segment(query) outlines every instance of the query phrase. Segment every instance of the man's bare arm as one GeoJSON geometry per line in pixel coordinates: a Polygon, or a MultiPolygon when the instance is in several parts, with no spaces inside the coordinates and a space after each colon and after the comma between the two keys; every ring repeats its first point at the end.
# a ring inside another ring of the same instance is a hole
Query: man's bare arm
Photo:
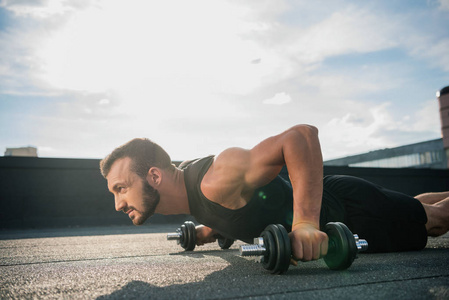
{"type": "Polygon", "coordinates": [[[294,257],[303,260],[317,259],[327,253],[327,236],[319,230],[319,222],[323,185],[323,169],[321,149],[318,137],[318,131],[315,127],[306,125],[298,125],[276,136],[269,138],[250,150],[250,166],[245,176],[248,184],[258,186],[267,183],[277,175],[284,164],[287,166],[293,189],[293,195],[294,201],[293,206],[294,216],[291,236],[294,257]]]}
{"type": "Polygon", "coordinates": [[[203,193],[210,199],[226,207],[233,209],[244,206],[252,193],[257,188],[267,184],[277,176],[285,164],[287,166],[293,189],[293,208],[294,216],[292,230],[290,237],[292,241],[293,256],[298,259],[307,261],[318,258],[327,253],[327,235],[319,230],[319,221],[323,184],[323,170],[321,150],[318,135],[318,131],[315,127],[307,125],[297,125],[278,135],[269,138],[263,141],[250,150],[238,148],[229,148],[216,157],[213,167],[203,180],[202,185],[203,193]]]}

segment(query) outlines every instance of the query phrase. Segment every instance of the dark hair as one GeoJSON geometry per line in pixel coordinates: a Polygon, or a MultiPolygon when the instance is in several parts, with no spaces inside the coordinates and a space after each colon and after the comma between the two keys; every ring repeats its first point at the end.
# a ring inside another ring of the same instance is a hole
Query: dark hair
{"type": "Polygon", "coordinates": [[[150,140],[145,138],[136,138],[115,149],[100,162],[100,166],[101,174],[106,178],[114,162],[122,158],[128,157],[132,159],[131,170],[139,176],[144,179],[151,167],[157,167],[163,169],[167,169],[173,167],[170,157],[164,149],[157,144],[150,140]]]}

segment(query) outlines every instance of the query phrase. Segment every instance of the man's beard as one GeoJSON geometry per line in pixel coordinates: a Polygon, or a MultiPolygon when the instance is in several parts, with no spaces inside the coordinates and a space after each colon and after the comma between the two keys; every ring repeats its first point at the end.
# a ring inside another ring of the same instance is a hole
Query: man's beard
{"type": "Polygon", "coordinates": [[[159,204],[160,198],[158,191],[153,188],[146,180],[143,180],[142,194],[143,200],[143,210],[139,211],[140,215],[135,217],[132,221],[134,225],[142,225],[150,216],[154,215],[157,205],[159,204]]]}

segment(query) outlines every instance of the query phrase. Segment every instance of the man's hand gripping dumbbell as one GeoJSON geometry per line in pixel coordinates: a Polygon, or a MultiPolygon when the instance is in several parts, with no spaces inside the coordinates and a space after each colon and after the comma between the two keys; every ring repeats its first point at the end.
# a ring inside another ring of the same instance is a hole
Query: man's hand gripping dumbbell
{"type": "MultiPolygon", "coordinates": [[[[255,238],[255,243],[252,245],[243,245],[239,247],[240,256],[258,256],[264,268],[274,274],[280,274],[286,272],[289,267],[291,259],[291,246],[287,231],[282,225],[270,225],[262,232],[261,237],[255,238]]],[[[326,225],[324,232],[328,235],[329,241],[327,254],[323,258],[329,268],[335,270],[341,270],[349,268],[356,257],[358,252],[364,251],[368,248],[368,244],[366,240],[360,239],[357,235],[352,233],[345,224],[337,222],[331,222],[326,225]]]]}

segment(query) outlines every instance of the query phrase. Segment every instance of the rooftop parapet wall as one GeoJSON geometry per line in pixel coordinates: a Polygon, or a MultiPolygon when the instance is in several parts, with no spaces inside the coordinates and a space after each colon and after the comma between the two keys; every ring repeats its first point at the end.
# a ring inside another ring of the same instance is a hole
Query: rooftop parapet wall
{"type": "MultiPolygon", "coordinates": [[[[92,226],[117,225],[132,225],[129,219],[125,214],[114,211],[114,199],[107,189],[107,182],[101,175],[99,169],[99,160],[89,159],[60,159],[21,157],[0,157],[0,204],[2,208],[0,212],[0,228],[30,228],[92,226]]],[[[383,169],[336,167],[325,167],[323,172],[327,175],[332,174],[339,174],[357,176],[379,184],[411,195],[415,195],[424,192],[449,190],[449,170],[413,169],[383,169]]],[[[158,215],[150,218],[150,223],[161,223],[165,222],[181,224],[189,216],[162,216],[158,215]]],[[[288,180],[288,172],[284,169],[280,174],[288,180]]]]}

